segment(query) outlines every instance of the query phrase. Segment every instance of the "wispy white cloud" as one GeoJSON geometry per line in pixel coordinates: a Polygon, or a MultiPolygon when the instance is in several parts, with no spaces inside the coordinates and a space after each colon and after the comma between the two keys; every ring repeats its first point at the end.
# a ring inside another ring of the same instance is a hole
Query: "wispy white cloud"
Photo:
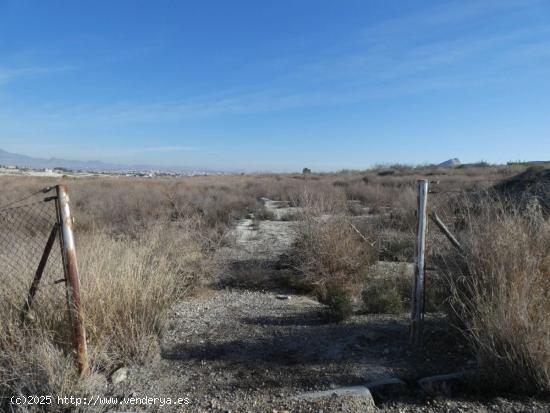
{"type": "MultiPolygon", "coordinates": [[[[529,39],[521,40],[524,34],[518,32],[484,39],[473,39],[469,41],[443,42],[408,50],[399,58],[383,55],[373,57],[373,61],[364,63],[366,70],[362,75],[332,72],[340,78],[336,86],[325,82],[294,89],[292,83],[283,85],[239,89],[180,100],[149,102],[122,102],[101,106],[86,105],[63,109],[55,115],[60,119],[71,119],[79,123],[91,122],[110,125],[161,123],[175,123],[223,116],[240,115],[315,107],[335,106],[395,98],[430,92],[442,92],[472,87],[482,88],[507,83],[516,75],[508,69],[535,65],[537,58],[550,58],[550,40],[544,41],[529,39]],[[467,66],[471,59],[476,59],[479,54],[487,56],[488,63],[473,70],[464,70],[463,63],[467,66]],[[516,47],[506,48],[507,42],[513,35],[520,43],[516,47]]],[[[358,60],[358,56],[351,56],[348,62],[340,62],[339,65],[348,65],[348,71],[358,60]]],[[[331,62],[319,62],[319,66],[326,64],[326,71],[331,71],[331,62]]]]}
{"type": "MultiPolygon", "coordinates": [[[[466,2],[446,4],[435,8],[436,18],[432,20],[432,10],[404,16],[380,23],[367,29],[370,34],[365,41],[356,42],[343,53],[333,52],[331,56],[291,67],[291,63],[284,69],[294,77],[306,81],[326,82],[331,80],[354,79],[377,81],[398,80],[431,70],[447,69],[465,62],[478,59],[481,55],[487,58],[484,67],[495,67],[501,63],[511,63],[507,56],[521,55],[527,58],[517,63],[529,64],[529,57],[537,57],[544,53],[544,46],[550,43],[550,25],[546,18],[527,26],[508,27],[504,30],[482,33],[464,28],[464,24],[472,24],[471,18],[487,15],[490,11],[494,12],[516,8],[528,8],[529,4],[541,2],[532,0],[524,2],[512,1],[470,3],[466,2]],[[433,26],[445,29],[445,35],[435,35],[426,26],[433,26]],[[458,26],[448,27],[450,20],[458,26]]],[[[364,31],[358,37],[364,37],[364,31]]]]}
{"type": "Polygon", "coordinates": [[[57,73],[68,71],[74,68],[71,66],[49,66],[41,67],[37,66],[25,67],[9,67],[0,65],[0,85],[4,85],[13,81],[23,78],[47,75],[57,73]]]}
{"type": "Polygon", "coordinates": [[[492,0],[474,1],[454,0],[452,1],[440,2],[434,6],[428,6],[417,11],[381,21],[366,28],[362,32],[362,37],[365,41],[379,43],[394,37],[411,35],[415,37],[424,33],[430,35],[430,30],[446,28],[466,23],[471,25],[489,17],[493,17],[498,14],[521,11],[545,4],[545,0],[492,0]]]}
{"type": "MultiPolygon", "coordinates": [[[[281,58],[277,65],[282,74],[275,78],[252,86],[237,85],[232,89],[217,93],[166,101],[124,101],[102,104],[86,104],[56,107],[49,104],[37,109],[35,115],[49,122],[64,125],[102,125],[106,126],[136,124],[175,123],[215,117],[287,110],[299,108],[344,105],[425,93],[506,83],[513,74],[508,69],[512,67],[529,65],[534,58],[550,56],[550,25],[544,21],[531,25],[502,30],[482,35],[464,29],[464,25],[470,25],[498,13],[515,12],[541,4],[541,0],[487,0],[482,2],[451,1],[377,23],[354,35],[351,43],[314,60],[304,61],[281,58]],[[428,36],[432,31],[451,30],[451,36],[428,36]],[[485,56],[483,67],[479,67],[479,56],[485,56]],[[463,70],[469,66],[476,66],[476,70],[463,70]],[[460,29],[452,31],[455,24],[460,29]]],[[[0,83],[22,76],[44,73],[40,68],[0,69],[0,83]]],[[[188,147],[159,146],[135,150],[143,152],[160,152],[192,150],[188,147]]]]}

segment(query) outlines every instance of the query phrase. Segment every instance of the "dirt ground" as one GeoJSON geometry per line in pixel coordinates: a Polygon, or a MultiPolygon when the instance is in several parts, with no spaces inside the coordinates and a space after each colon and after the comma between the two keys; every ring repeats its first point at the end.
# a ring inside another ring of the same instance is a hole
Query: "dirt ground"
{"type": "MultiPolygon", "coordinates": [[[[153,397],[188,398],[189,404],[181,406],[136,406],[105,409],[111,411],[206,412],[362,412],[370,411],[393,412],[550,412],[550,402],[539,400],[473,396],[454,394],[449,397],[427,397],[418,387],[418,379],[432,375],[459,372],[476,364],[442,315],[427,315],[425,330],[425,349],[412,352],[408,345],[408,315],[356,315],[343,323],[332,322],[326,315],[324,306],[312,298],[289,291],[271,289],[266,291],[225,286],[211,289],[193,298],[179,303],[171,312],[169,328],[162,341],[160,358],[148,366],[129,368],[126,379],[117,384],[106,384],[107,394],[118,397],[153,397]],[[398,378],[404,382],[397,392],[365,394],[361,392],[339,396],[309,397],[316,391],[333,391],[348,386],[365,386],[386,378],[398,378]]],[[[284,220],[286,206],[266,200],[265,207],[277,209],[274,220],[255,222],[252,218],[234,223],[233,236],[236,241],[235,249],[223,252],[235,262],[273,262],[290,248],[295,235],[296,222],[284,220]]],[[[391,271],[392,265],[382,266],[391,271]]]]}
{"type": "Polygon", "coordinates": [[[418,353],[410,352],[408,346],[408,316],[358,315],[343,323],[331,323],[324,315],[322,305],[305,296],[284,295],[280,292],[265,292],[234,290],[221,290],[178,304],[171,315],[171,326],[162,343],[161,358],[150,366],[130,369],[127,380],[113,387],[113,395],[120,397],[188,397],[190,405],[136,408],[131,411],[200,412],[333,412],[360,412],[372,410],[369,400],[358,397],[329,397],[314,401],[296,399],[301,395],[312,391],[336,389],[345,386],[357,386],[388,377],[398,377],[408,385],[399,394],[385,399],[375,398],[377,411],[392,412],[514,412],[549,411],[550,404],[534,400],[512,400],[501,398],[485,400],[439,398],[431,401],[422,396],[415,382],[421,377],[461,370],[470,363],[467,353],[458,347],[442,316],[432,316],[427,321],[427,348],[418,353]]]}

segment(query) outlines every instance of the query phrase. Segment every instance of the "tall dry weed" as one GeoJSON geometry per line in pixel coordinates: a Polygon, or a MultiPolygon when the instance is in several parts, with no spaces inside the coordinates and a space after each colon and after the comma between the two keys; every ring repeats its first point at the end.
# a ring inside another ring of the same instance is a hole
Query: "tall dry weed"
{"type": "Polygon", "coordinates": [[[195,288],[205,283],[215,270],[198,230],[196,218],[169,223],[153,225],[136,236],[116,239],[104,233],[94,233],[83,237],[79,251],[82,283],[82,298],[90,344],[94,351],[98,365],[110,365],[137,361],[143,362],[158,354],[158,338],[164,330],[167,311],[173,303],[195,288]]]}
{"type": "MultiPolygon", "coordinates": [[[[334,190],[333,194],[306,192],[302,197],[303,214],[296,245],[295,260],[297,268],[303,276],[306,283],[322,302],[331,302],[343,304],[349,307],[345,301],[359,294],[366,268],[375,261],[376,255],[373,246],[358,234],[352,224],[351,218],[345,211],[345,198],[340,191],[334,190]]],[[[336,309],[337,314],[341,311],[336,309]]]]}
{"type": "Polygon", "coordinates": [[[446,270],[453,292],[453,308],[461,323],[466,336],[470,340],[486,379],[492,388],[532,393],[550,391],[550,254],[550,223],[543,218],[540,209],[535,207],[522,211],[500,202],[487,203],[473,209],[466,207],[467,223],[462,235],[464,254],[446,261],[446,270]]]}
{"type": "MultiPolygon", "coordinates": [[[[92,231],[78,237],[77,248],[81,282],[81,292],[92,370],[108,373],[122,364],[147,363],[159,356],[159,340],[165,328],[167,312],[174,302],[214,277],[219,268],[214,258],[212,242],[200,218],[192,217],[184,220],[151,225],[147,229],[124,236],[116,236],[106,231],[92,231]]],[[[35,394],[70,394],[78,391],[80,385],[74,372],[74,363],[70,350],[60,343],[58,338],[66,333],[68,325],[57,322],[59,315],[65,313],[66,308],[61,301],[58,306],[47,307],[49,313],[40,315],[44,324],[52,326],[50,330],[20,324],[17,310],[3,316],[2,321],[3,332],[0,338],[0,395],[35,394]]]]}

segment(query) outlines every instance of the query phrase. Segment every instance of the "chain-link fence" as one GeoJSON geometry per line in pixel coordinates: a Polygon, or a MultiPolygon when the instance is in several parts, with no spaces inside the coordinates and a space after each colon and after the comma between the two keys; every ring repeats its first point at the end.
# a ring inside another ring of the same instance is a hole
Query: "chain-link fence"
{"type": "MultiPolygon", "coordinates": [[[[54,333],[56,343],[68,350],[76,347],[78,356],[82,346],[85,353],[85,336],[83,330],[79,296],[78,276],[76,268],[76,259],[70,214],[66,189],[61,186],[43,189],[21,199],[0,206],[0,296],[0,317],[6,328],[19,328],[31,331],[46,331],[54,333]]],[[[81,357],[77,357],[79,368],[85,367],[86,362],[81,357]]]]}

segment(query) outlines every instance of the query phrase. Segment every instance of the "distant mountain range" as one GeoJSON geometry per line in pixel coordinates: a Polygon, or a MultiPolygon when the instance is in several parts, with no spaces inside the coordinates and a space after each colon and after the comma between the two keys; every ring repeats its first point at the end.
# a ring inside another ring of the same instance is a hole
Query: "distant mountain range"
{"type": "Polygon", "coordinates": [[[30,156],[8,152],[0,149],[0,164],[6,166],[11,166],[24,167],[36,169],[45,168],[52,169],[56,167],[61,167],[73,170],[96,171],[103,171],[128,169],[130,167],[106,163],[99,161],[80,161],[61,159],[55,157],[47,159],[30,157],[30,156]]]}
{"type": "Polygon", "coordinates": [[[156,171],[186,173],[212,172],[214,171],[204,168],[192,170],[191,168],[171,167],[166,167],[147,165],[124,165],[107,163],[100,161],[83,161],[62,159],[53,157],[48,159],[31,157],[26,155],[11,153],[4,150],[0,149],[0,165],[7,166],[16,166],[20,168],[43,169],[65,168],[75,171],[117,172],[156,171]]]}

